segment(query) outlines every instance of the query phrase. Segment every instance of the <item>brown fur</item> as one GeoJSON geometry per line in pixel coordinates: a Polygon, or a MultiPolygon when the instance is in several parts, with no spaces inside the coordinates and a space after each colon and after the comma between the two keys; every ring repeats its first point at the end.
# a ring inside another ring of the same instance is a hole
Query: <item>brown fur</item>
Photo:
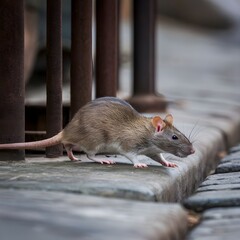
{"type": "Polygon", "coordinates": [[[63,131],[63,135],[62,140],[63,144],[72,144],[87,150],[98,148],[100,138],[102,140],[102,144],[108,144],[117,142],[127,151],[141,143],[143,135],[150,137],[155,130],[151,123],[151,120],[141,115],[129,106],[114,102],[96,101],[88,104],[78,111],[71,122],[63,131]],[[146,126],[143,129],[142,126],[146,126]]]}

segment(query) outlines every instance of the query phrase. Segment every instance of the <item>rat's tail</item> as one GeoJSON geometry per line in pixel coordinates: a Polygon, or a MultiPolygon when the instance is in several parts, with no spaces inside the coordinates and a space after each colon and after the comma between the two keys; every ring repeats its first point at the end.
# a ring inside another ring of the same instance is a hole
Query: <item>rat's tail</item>
{"type": "Polygon", "coordinates": [[[31,142],[18,143],[0,144],[0,149],[36,149],[43,148],[59,144],[60,142],[61,144],[62,136],[62,132],[61,132],[56,135],[50,138],[39,141],[31,142]]]}

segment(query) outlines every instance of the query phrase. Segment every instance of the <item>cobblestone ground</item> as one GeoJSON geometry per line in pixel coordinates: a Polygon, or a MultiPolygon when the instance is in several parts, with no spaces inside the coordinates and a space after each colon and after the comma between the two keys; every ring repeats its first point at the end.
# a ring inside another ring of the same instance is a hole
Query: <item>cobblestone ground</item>
{"type": "Polygon", "coordinates": [[[186,208],[202,213],[201,221],[189,234],[187,239],[190,240],[200,239],[209,240],[218,240],[225,239],[232,240],[239,239],[240,231],[240,144],[231,149],[229,155],[223,158],[213,174],[208,177],[199,187],[194,195],[187,199],[184,203],[186,208]]]}

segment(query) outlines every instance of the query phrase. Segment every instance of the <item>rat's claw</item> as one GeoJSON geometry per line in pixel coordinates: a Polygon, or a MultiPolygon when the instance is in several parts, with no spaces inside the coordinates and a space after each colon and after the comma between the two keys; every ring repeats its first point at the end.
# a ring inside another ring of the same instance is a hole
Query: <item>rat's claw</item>
{"type": "Polygon", "coordinates": [[[72,161],[81,161],[81,160],[75,157],[72,159],[70,160],[72,161]]]}
{"type": "Polygon", "coordinates": [[[135,163],[134,166],[136,168],[146,168],[149,166],[147,164],[143,163],[135,163]]]}
{"type": "Polygon", "coordinates": [[[110,164],[108,165],[113,164],[115,164],[115,162],[111,160],[107,159],[99,159],[97,158],[93,155],[87,155],[88,158],[93,161],[101,164],[110,164]]]}
{"type": "Polygon", "coordinates": [[[178,167],[178,165],[174,163],[172,163],[170,167],[174,167],[172,168],[178,167]]]}
{"type": "Polygon", "coordinates": [[[102,164],[106,163],[104,164],[110,164],[108,165],[112,164],[115,164],[115,162],[111,160],[100,160],[98,161],[102,164]]]}
{"type": "Polygon", "coordinates": [[[167,167],[172,167],[173,168],[178,167],[178,165],[174,163],[168,162],[166,164],[162,164],[167,167]]]}

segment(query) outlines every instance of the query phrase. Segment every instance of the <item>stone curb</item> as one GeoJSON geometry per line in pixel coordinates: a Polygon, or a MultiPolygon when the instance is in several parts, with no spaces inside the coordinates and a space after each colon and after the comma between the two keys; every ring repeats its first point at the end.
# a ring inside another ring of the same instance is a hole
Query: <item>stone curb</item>
{"type": "Polygon", "coordinates": [[[239,145],[230,149],[230,154],[222,159],[216,169],[215,174],[208,176],[204,182],[200,185],[195,194],[184,201],[184,206],[189,209],[203,213],[202,214],[201,221],[187,236],[187,240],[196,239],[204,239],[208,240],[219,239],[227,239],[231,240],[238,239],[240,233],[239,229],[240,221],[240,173],[235,166],[239,164],[240,156],[240,150],[239,145]]]}
{"type": "Polygon", "coordinates": [[[223,158],[220,162],[215,171],[215,174],[208,176],[204,182],[200,186],[197,190],[195,194],[184,201],[184,206],[193,210],[198,211],[203,211],[207,209],[221,207],[229,207],[240,206],[240,173],[237,169],[240,159],[240,151],[236,152],[236,147],[234,150],[230,151],[230,154],[223,158]],[[223,166],[222,162],[225,162],[228,161],[228,166],[223,166]]]}
{"type": "Polygon", "coordinates": [[[133,201],[110,199],[66,193],[39,191],[30,191],[20,190],[14,191],[10,189],[6,190],[0,189],[0,222],[1,240],[17,239],[56,240],[66,239],[101,240],[123,239],[140,240],[148,239],[165,240],[173,239],[178,240],[184,239],[187,228],[186,213],[178,204],[165,204],[147,203],[133,201]]]}
{"type": "Polygon", "coordinates": [[[6,163],[0,162],[0,188],[12,188],[33,189],[57,191],[65,191],[99,196],[112,197],[136,200],[167,202],[179,202],[191,194],[210,171],[216,167],[217,163],[216,157],[219,151],[219,146],[223,146],[222,137],[220,133],[213,129],[208,129],[208,131],[201,136],[200,141],[196,147],[196,154],[184,159],[179,159],[175,158],[172,161],[178,164],[178,168],[167,168],[150,160],[143,160],[150,165],[145,169],[135,169],[125,158],[118,156],[114,160],[118,163],[114,165],[102,165],[87,161],[85,156],[79,156],[84,160],[80,163],[74,163],[67,160],[67,156],[55,161],[52,159],[45,160],[41,157],[36,159],[30,158],[27,164],[22,162],[14,163],[6,163]]]}

